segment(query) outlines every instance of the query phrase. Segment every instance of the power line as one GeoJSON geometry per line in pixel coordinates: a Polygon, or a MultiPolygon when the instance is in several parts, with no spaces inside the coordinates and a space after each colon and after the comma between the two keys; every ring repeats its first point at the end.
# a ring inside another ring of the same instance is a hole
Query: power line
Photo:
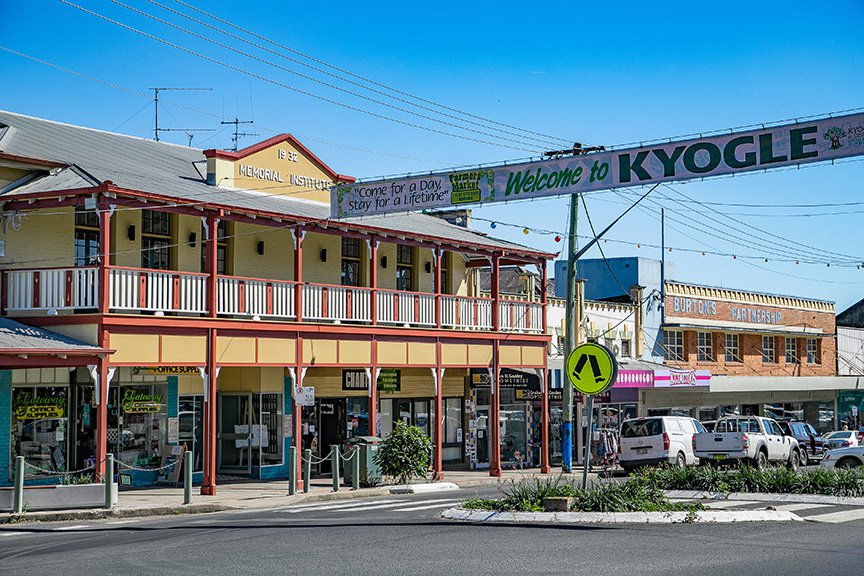
{"type": "Polygon", "coordinates": [[[88,14],[125,29],[196,57],[251,77],[318,100],[353,111],[406,126],[434,133],[498,147],[521,150],[530,152],[535,150],[519,148],[507,144],[485,140],[417,124],[368,110],[307,91],[239,67],[172,42],[165,39],[143,31],[73,3],[68,0],[57,0],[62,3],[88,14]]]}
{"type": "MultiPolygon", "coordinates": [[[[277,47],[321,65],[400,95],[452,112],[517,131],[561,142],[569,142],[569,139],[560,138],[503,123],[487,118],[459,110],[398,89],[344,69],[269,39],[250,30],[237,25],[180,0],[174,1],[207,17],[277,47]]],[[[344,81],[349,81],[341,78],[344,81]]]]}
{"type": "MultiPolygon", "coordinates": [[[[419,104],[408,99],[396,96],[331,72],[322,68],[312,65],[222,29],[207,22],[193,17],[171,8],[153,0],[146,0],[150,3],[172,13],[234,39],[289,61],[347,83],[408,105],[436,114],[462,122],[514,136],[525,138],[524,131],[514,132],[490,126],[438,110],[432,107],[419,104]]],[[[291,73],[298,74],[302,77],[329,87],[341,90],[340,88],[305,75],[288,70],[291,73]]],[[[545,146],[553,143],[544,137],[540,142],[545,146]]],[[[366,97],[349,91],[345,92],[362,98],[366,97]]],[[[372,101],[387,106],[388,104],[373,99],[372,101]]],[[[555,140],[554,146],[560,145],[559,141],[555,140]]],[[[480,132],[493,137],[496,135],[480,132]]],[[[111,0],[119,5],[126,7],[118,2],[111,0]]],[[[401,111],[410,112],[399,108],[395,108],[401,111]]],[[[421,116],[436,121],[440,120],[421,116]]]]}

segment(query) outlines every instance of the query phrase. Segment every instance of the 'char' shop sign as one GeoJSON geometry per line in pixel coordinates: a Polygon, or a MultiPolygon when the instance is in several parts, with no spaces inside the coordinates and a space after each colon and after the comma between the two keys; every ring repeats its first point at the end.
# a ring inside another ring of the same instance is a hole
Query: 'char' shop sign
{"type": "MultiPolygon", "coordinates": [[[[343,369],[342,374],[342,390],[357,390],[368,391],[368,381],[366,371],[361,369],[343,369]]],[[[381,369],[377,381],[377,390],[384,392],[397,392],[401,391],[401,370],[397,369],[381,369]]]]}
{"type": "Polygon", "coordinates": [[[161,394],[150,394],[131,388],[126,388],[123,394],[121,405],[124,413],[130,414],[153,413],[157,413],[161,412],[163,404],[163,398],[161,394]]]}
{"type": "Polygon", "coordinates": [[[23,390],[18,390],[14,397],[14,404],[13,409],[15,416],[18,420],[32,420],[56,418],[61,418],[65,416],[66,406],[66,395],[65,390],[51,396],[40,396],[36,393],[23,390]]]}
{"type": "Polygon", "coordinates": [[[685,140],[658,143],[639,147],[577,155],[570,155],[539,161],[394,179],[338,185],[331,188],[331,217],[341,218],[449,207],[456,205],[501,202],[642,185],[648,186],[662,182],[676,182],[832,160],[864,154],[864,114],[859,113],[739,132],[729,132],[685,140]]]}

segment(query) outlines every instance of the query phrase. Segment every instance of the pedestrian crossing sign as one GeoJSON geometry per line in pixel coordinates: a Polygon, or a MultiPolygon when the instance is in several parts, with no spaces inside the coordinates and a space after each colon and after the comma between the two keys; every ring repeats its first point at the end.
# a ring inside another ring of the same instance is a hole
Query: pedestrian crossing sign
{"type": "Polygon", "coordinates": [[[569,380],[575,389],[585,395],[596,395],[610,388],[616,382],[618,367],[614,354],[607,348],[595,343],[587,343],[574,348],[567,358],[566,369],[569,380]]]}

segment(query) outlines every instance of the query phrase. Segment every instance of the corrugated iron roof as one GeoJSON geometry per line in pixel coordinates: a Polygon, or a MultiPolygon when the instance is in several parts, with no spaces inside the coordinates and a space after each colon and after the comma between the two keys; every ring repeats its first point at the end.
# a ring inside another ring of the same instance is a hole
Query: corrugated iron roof
{"type": "MultiPolygon", "coordinates": [[[[328,220],[330,216],[329,204],[275,194],[207,185],[205,158],[201,150],[37,118],[0,110],[0,124],[12,127],[0,139],[0,153],[61,163],[70,166],[53,175],[47,175],[4,194],[0,198],[40,192],[51,192],[92,186],[109,181],[122,188],[134,191],[158,194],[185,201],[266,212],[288,217],[293,216],[309,219],[328,220]]],[[[427,235],[458,243],[462,242],[484,247],[547,255],[539,250],[476,233],[434,217],[418,213],[407,213],[340,220],[339,223],[376,228],[389,232],[427,235]]]]}
{"type": "Polygon", "coordinates": [[[66,336],[40,328],[26,325],[8,318],[0,318],[0,351],[14,350],[25,354],[28,350],[35,351],[54,351],[58,353],[71,352],[89,352],[97,355],[103,349],[66,336]]]}

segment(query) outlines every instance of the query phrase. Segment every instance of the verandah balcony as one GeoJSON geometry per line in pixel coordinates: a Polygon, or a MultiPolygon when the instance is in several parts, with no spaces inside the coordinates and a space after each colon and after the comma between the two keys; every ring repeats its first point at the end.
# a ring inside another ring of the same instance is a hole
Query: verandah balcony
{"type": "MultiPolygon", "coordinates": [[[[265,320],[298,321],[296,306],[299,291],[303,322],[372,324],[374,307],[376,324],[428,328],[438,327],[457,330],[491,330],[494,300],[486,298],[359,287],[330,285],[219,275],[216,287],[217,316],[255,318],[265,320]],[[436,310],[436,300],[440,296],[440,318],[436,310]]],[[[209,316],[207,296],[208,274],[120,267],[109,267],[109,311],[120,313],[142,312],[192,316],[209,316]]],[[[6,313],[25,314],[29,313],[92,312],[99,309],[99,267],[16,269],[3,271],[3,306],[6,313]]],[[[544,333],[542,303],[501,299],[498,303],[501,331],[544,333]]]]}

